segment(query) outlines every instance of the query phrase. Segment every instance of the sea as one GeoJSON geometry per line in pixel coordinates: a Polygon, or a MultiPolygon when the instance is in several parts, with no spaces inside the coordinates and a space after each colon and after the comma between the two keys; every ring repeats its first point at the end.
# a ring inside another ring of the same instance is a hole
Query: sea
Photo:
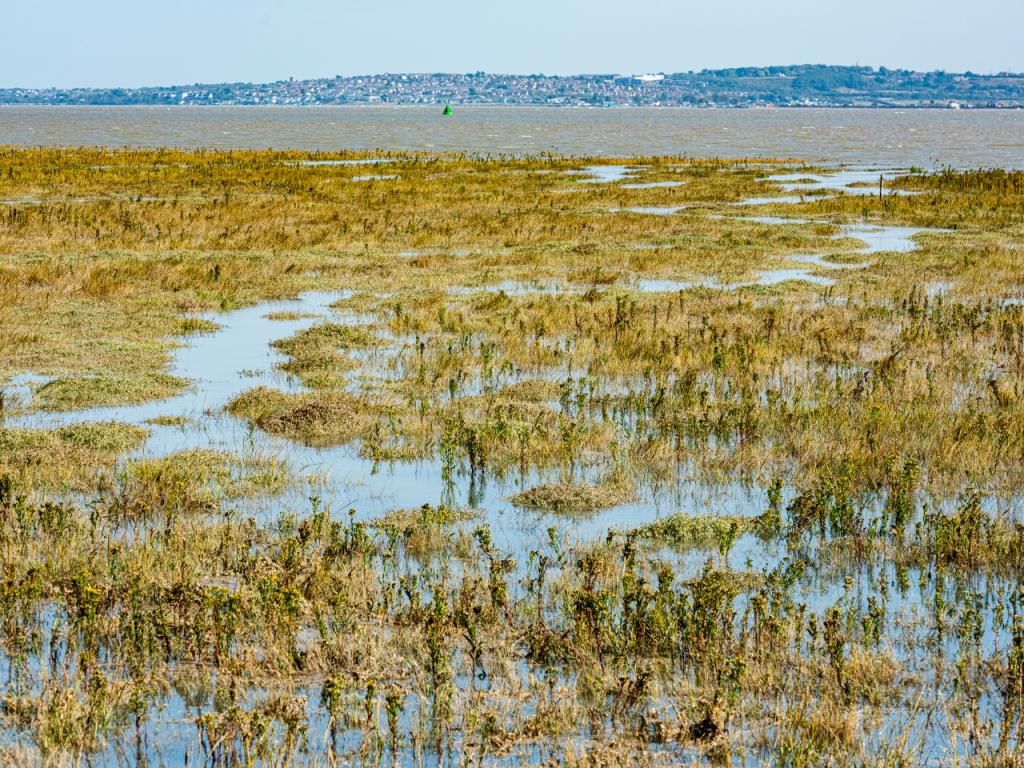
{"type": "Polygon", "coordinates": [[[80,146],[205,148],[209,149],[390,150],[406,152],[459,152],[524,156],[546,153],[584,157],[680,156],[734,158],[784,158],[839,165],[937,168],[1024,168],[1024,109],[837,109],[813,108],[735,109],[636,108],[577,108],[502,105],[453,107],[453,114],[445,116],[441,105],[370,105],[311,107],[241,106],[0,106],[0,145],[26,147],[80,146]]]}

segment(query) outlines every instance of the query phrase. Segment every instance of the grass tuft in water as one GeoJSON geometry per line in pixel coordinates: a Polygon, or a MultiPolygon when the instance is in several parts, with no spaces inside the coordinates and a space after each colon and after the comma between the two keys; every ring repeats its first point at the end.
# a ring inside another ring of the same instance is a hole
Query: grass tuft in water
{"type": "Polygon", "coordinates": [[[172,426],[183,426],[192,422],[191,418],[183,416],[177,416],[163,415],[146,420],[144,423],[155,426],[167,427],[172,426]]]}
{"type": "Polygon", "coordinates": [[[699,548],[718,548],[726,544],[730,545],[747,530],[751,520],[745,517],[728,515],[689,515],[677,512],[631,530],[630,535],[637,539],[647,541],[657,545],[667,545],[680,550],[699,548]]]}
{"type": "Polygon", "coordinates": [[[98,473],[113,466],[118,456],[141,445],[150,433],[148,429],[118,422],[83,422],[54,429],[0,428],[0,475],[9,474],[21,485],[29,489],[41,488],[56,489],[84,489],[92,487],[98,473]]]}
{"type": "Polygon", "coordinates": [[[283,491],[295,478],[288,466],[280,460],[261,456],[247,456],[243,458],[211,450],[195,449],[175,453],[162,457],[128,461],[119,470],[115,483],[116,493],[112,511],[122,517],[147,517],[154,513],[201,512],[214,511],[223,501],[283,491]]]}
{"type": "Polygon", "coordinates": [[[320,315],[313,313],[294,311],[279,311],[265,314],[263,317],[268,320],[275,321],[294,321],[311,318],[320,317],[320,315]]]}
{"type": "Polygon", "coordinates": [[[181,394],[189,385],[188,380],[163,373],[149,373],[129,376],[89,376],[57,378],[36,389],[36,398],[41,402],[41,410],[55,412],[66,412],[101,407],[130,406],[152,401],[165,399],[181,394]]]}
{"type": "Polygon", "coordinates": [[[634,498],[633,491],[621,485],[609,484],[595,485],[584,482],[543,484],[514,495],[511,500],[516,506],[540,509],[563,513],[589,511],[612,507],[626,503],[634,498]]]}
{"type": "Polygon", "coordinates": [[[229,412],[248,421],[252,426],[274,435],[316,446],[339,445],[349,442],[369,426],[368,407],[364,402],[347,393],[333,392],[293,395],[265,387],[260,387],[243,392],[226,406],[229,412]]]}

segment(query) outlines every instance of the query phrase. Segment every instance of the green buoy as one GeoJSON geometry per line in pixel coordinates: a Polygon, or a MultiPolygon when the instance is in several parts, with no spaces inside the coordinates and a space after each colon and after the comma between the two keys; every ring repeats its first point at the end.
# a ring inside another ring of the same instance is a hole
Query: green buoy
{"type": "Polygon", "coordinates": [[[451,115],[452,111],[449,105],[446,105],[444,110],[443,113],[445,115],[451,115]]]}

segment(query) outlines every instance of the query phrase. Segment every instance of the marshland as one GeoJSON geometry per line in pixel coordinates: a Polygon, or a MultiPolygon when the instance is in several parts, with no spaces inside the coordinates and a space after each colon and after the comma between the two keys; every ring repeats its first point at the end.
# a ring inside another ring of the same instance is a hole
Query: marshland
{"type": "Polygon", "coordinates": [[[1024,763],[1024,496],[1024,173],[999,170],[846,169],[789,158],[589,157],[3,148],[0,154],[0,518],[3,697],[0,762],[17,766],[652,765],[1019,765],[1024,763]]]}

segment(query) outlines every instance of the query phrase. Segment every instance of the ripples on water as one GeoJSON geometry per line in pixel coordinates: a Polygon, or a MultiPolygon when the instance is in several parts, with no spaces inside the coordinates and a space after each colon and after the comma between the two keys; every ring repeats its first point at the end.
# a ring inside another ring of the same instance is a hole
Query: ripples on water
{"type": "Polygon", "coordinates": [[[517,106],[464,106],[446,118],[435,106],[379,105],[332,107],[62,107],[0,106],[0,143],[25,146],[170,146],[218,149],[243,148],[457,151],[529,154],[544,152],[611,156],[660,155],[784,157],[868,165],[1024,167],[1024,110],[763,109],[595,108],[560,108],[517,106]]]}

